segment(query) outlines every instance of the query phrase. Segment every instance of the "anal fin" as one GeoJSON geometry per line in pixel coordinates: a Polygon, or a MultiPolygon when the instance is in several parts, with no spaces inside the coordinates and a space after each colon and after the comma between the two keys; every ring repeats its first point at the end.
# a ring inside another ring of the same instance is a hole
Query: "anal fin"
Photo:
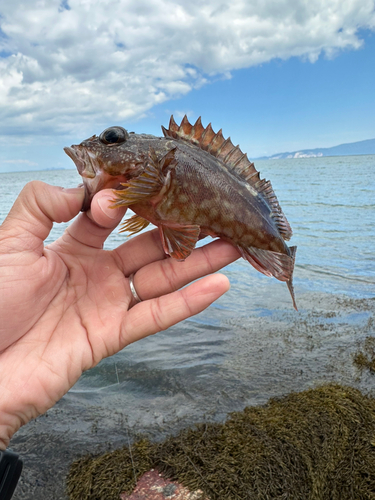
{"type": "Polygon", "coordinates": [[[163,246],[165,253],[178,260],[185,260],[190,254],[195,247],[199,237],[200,227],[196,225],[182,225],[173,227],[165,225],[160,225],[159,229],[163,246]]]}
{"type": "Polygon", "coordinates": [[[243,258],[249,262],[252,266],[260,272],[270,277],[272,276],[281,281],[286,282],[292,298],[294,308],[297,310],[292,280],[295,261],[295,256],[297,247],[289,247],[290,255],[275,252],[252,247],[245,248],[238,246],[238,248],[243,258]]]}
{"type": "Polygon", "coordinates": [[[133,215],[133,216],[125,221],[121,226],[121,228],[119,232],[127,232],[131,235],[135,234],[139,232],[145,228],[150,224],[150,222],[138,215],[133,215]]]}

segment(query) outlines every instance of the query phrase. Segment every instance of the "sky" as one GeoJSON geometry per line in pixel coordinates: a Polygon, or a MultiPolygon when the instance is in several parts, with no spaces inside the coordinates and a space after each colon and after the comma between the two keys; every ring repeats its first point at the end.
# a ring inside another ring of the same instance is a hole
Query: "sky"
{"type": "Polygon", "coordinates": [[[167,126],[171,114],[179,122],[186,113],[191,122],[201,116],[205,127],[210,121],[215,132],[219,129],[252,158],[286,151],[322,147],[375,138],[375,0],[204,0],[40,0],[2,0],[0,6],[0,172],[75,167],[63,151],[63,147],[78,143],[112,125],[120,125],[130,131],[161,135],[161,125],[167,126]]]}

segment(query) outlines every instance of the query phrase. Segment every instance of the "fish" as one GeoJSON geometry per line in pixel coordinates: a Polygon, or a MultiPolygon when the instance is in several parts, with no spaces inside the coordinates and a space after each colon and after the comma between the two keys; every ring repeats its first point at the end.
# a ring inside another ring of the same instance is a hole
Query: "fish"
{"type": "Polygon", "coordinates": [[[172,116],[167,129],[162,126],[163,137],[129,132],[121,126],[113,126],[106,129],[98,136],[94,135],[79,144],[63,149],[74,162],[85,186],[85,197],[83,210],[87,210],[95,193],[106,188],[114,189],[113,207],[129,206],[135,214],[124,222],[121,230],[135,235],[151,223],[158,227],[165,254],[182,262],[191,254],[198,240],[207,236],[218,237],[230,243],[238,249],[242,257],[261,273],[287,283],[294,307],[297,311],[293,283],[293,274],[297,247],[285,244],[292,237],[292,229],[278,202],[270,181],[261,178],[259,173],[239,146],[234,146],[230,138],[225,139],[221,128],[216,134],[210,124],[204,128],[200,117],[193,125],[185,115],[179,126],[172,116]]]}

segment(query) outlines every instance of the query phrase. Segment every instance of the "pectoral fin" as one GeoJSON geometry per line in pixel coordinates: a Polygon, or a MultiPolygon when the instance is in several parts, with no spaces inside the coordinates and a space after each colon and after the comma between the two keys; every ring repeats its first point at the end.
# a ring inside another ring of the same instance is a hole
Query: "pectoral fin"
{"type": "Polygon", "coordinates": [[[132,179],[129,182],[120,184],[126,189],[114,190],[115,197],[112,207],[127,205],[125,206],[130,206],[137,203],[141,203],[156,196],[163,196],[169,188],[171,179],[170,171],[168,169],[172,169],[175,162],[174,158],[175,150],[173,149],[166,154],[161,160],[158,160],[155,151],[151,150],[145,163],[145,169],[139,176],[132,179]]]}
{"type": "Polygon", "coordinates": [[[139,232],[145,228],[150,224],[150,222],[138,215],[133,215],[133,216],[124,222],[121,226],[121,228],[119,232],[127,232],[131,235],[135,234],[139,232]]]}
{"type": "Polygon", "coordinates": [[[172,227],[164,225],[160,225],[159,229],[163,246],[165,253],[178,260],[185,260],[190,254],[194,248],[199,237],[200,227],[196,225],[188,225],[172,227]]]}
{"type": "Polygon", "coordinates": [[[164,183],[164,180],[158,171],[154,167],[153,165],[148,165],[144,172],[139,177],[132,179],[127,183],[122,183],[122,186],[126,189],[120,190],[115,190],[114,193],[116,197],[114,201],[113,207],[125,205],[130,206],[136,203],[139,203],[146,199],[148,199],[158,194],[162,188],[164,183]]]}

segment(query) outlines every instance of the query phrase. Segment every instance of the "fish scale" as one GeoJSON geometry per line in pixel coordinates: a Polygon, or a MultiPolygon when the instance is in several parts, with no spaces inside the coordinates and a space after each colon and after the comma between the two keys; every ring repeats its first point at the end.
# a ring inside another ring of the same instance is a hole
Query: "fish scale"
{"type": "Polygon", "coordinates": [[[295,260],[296,246],[288,247],[284,241],[291,238],[292,230],[279,204],[270,182],[260,178],[260,174],[238,146],[234,146],[229,137],[225,139],[220,129],[216,134],[210,125],[204,128],[200,118],[192,125],[186,115],[178,126],[172,115],[168,129],[162,127],[164,137],[130,133],[118,126],[110,127],[102,132],[99,137],[95,135],[77,145],[63,149],[74,161],[81,176],[86,190],[84,209],[88,209],[95,193],[104,188],[113,188],[115,195],[114,206],[130,206],[136,214],[123,223],[122,230],[134,234],[142,230],[150,223],[158,226],[164,251],[174,259],[183,260],[189,256],[199,239],[208,235],[221,238],[238,248],[243,258],[259,271],[287,283],[296,310],[292,280],[295,260]]]}

